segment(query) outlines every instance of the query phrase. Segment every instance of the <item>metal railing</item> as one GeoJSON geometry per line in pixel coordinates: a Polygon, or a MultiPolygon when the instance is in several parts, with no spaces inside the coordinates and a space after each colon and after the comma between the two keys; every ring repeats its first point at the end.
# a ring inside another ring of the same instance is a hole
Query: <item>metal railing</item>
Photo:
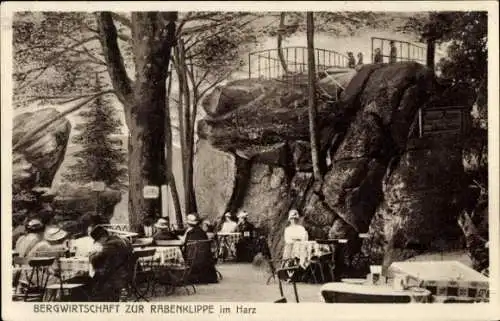
{"type": "MultiPolygon", "coordinates": [[[[308,55],[306,47],[282,47],[283,58],[287,65],[288,73],[283,68],[278,49],[270,49],[259,51],[249,53],[248,74],[249,78],[279,79],[291,74],[306,74],[308,69],[307,66],[308,55]]],[[[321,49],[316,48],[315,51],[315,60],[316,72],[319,73],[331,68],[348,68],[348,60],[347,56],[331,50],[321,49]]]]}
{"type": "Polygon", "coordinates": [[[405,61],[413,61],[425,64],[426,62],[427,48],[423,46],[417,45],[406,41],[402,41],[393,39],[382,38],[376,37],[371,37],[371,62],[375,63],[376,54],[375,51],[376,49],[380,49],[380,59],[383,60],[378,62],[388,63],[391,62],[391,47],[390,43],[393,42],[394,43],[395,53],[394,57],[396,62],[405,61]]]}

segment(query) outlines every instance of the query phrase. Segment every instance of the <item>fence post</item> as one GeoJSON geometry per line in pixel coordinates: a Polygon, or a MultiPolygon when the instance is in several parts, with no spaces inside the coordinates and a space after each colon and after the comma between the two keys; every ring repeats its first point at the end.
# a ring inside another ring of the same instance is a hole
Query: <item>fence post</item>
{"type": "Polygon", "coordinates": [[[249,74],[248,78],[251,78],[251,53],[249,53],[248,56],[248,76],[249,74]]]}

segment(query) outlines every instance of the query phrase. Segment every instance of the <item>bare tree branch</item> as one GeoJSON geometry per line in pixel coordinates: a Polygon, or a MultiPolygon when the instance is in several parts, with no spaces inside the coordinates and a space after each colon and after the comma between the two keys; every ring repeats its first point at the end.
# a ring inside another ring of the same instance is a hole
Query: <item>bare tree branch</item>
{"type": "MultiPolygon", "coordinates": [[[[57,103],[62,104],[64,104],[76,101],[84,98],[89,97],[100,94],[102,93],[98,93],[92,92],[94,93],[89,93],[77,95],[78,96],[70,95],[59,95],[55,96],[45,95],[39,96],[41,95],[30,96],[26,97],[27,99],[22,101],[24,102],[29,103],[39,100],[61,100],[57,103]]],[[[105,92],[108,93],[115,93],[114,89],[110,91],[109,90],[105,92]]]]}
{"type": "MultiPolygon", "coordinates": [[[[109,12],[102,12],[97,14],[97,20],[103,53],[108,67],[108,71],[114,88],[115,88],[118,99],[122,102],[126,109],[129,104],[130,104],[133,92],[132,87],[132,83],[127,74],[121,52],[117,42],[117,31],[113,21],[112,14],[109,12]]],[[[129,113],[125,112],[126,116],[129,113]]]]}
{"type": "Polygon", "coordinates": [[[94,37],[87,38],[80,41],[53,54],[48,60],[46,64],[42,67],[30,70],[32,71],[39,70],[41,71],[35,76],[28,81],[23,83],[19,86],[19,90],[21,90],[29,85],[30,85],[35,81],[41,76],[60,58],[67,52],[90,41],[96,40],[99,38],[96,36],[92,36],[94,37]]]}
{"type": "Polygon", "coordinates": [[[115,93],[115,90],[108,90],[96,94],[88,98],[82,102],[62,112],[54,118],[49,119],[44,122],[37,127],[32,130],[19,139],[18,141],[12,148],[13,152],[18,150],[26,145],[30,138],[37,134],[44,129],[49,126],[54,122],[65,117],[67,115],[81,108],[100,96],[111,93],[115,93]]]}

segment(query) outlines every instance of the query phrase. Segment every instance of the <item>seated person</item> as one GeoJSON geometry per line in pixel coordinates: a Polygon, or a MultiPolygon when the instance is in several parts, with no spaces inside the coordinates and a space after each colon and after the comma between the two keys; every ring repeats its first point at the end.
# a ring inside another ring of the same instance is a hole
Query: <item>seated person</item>
{"type": "Polygon", "coordinates": [[[169,221],[167,218],[160,218],[155,224],[154,226],[156,227],[157,231],[152,237],[153,237],[153,241],[162,240],[176,240],[178,239],[175,233],[170,230],[170,226],[169,221]]]}
{"type": "Polygon", "coordinates": [[[236,257],[237,261],[242,262],[252,262],[255,254],[255,248],[253,240],[253,236],[255,229],[254,225],[248,221],[248,213],[245,211],[241,211],[238,215],[238,222],[236,232],[240,232],[242,236],[238,243],[236,245],[236,257]]]}
{"type": "Polygon", "coordinates": [[[201,224],[201,226],[202,230],[206,232],[207,235],[210,240],[214,239],[215,237],[214,227],[208,219],[204,219],[201,224]]]}
{"type": "Polygon", "coordinates": [[[111,235],[104,227],[97,226],[90,232],[90,236],[94,239],[97,245],[89,257],[90,262],[94,270],[91,301],[100,302],[115,302],[119,301],[121,290],[127,287],[130,280],[134,264],[133,249],[130,243],[125,239],[115,235],[111,235]]]}
{"type": "Polygon", "coordinates": [[[92,251],[95,243],[93,238],[90,235],[90,233],[96,226],[107,223],[107,220],[103,217],[99,215],[89,215],[82,217],[81,221],[82,227],[86,229],[87,234],[81,237],[72,240],[71,245],[72,248],[75,252],[75,256],[83,256],[88,257],[92,251]]]}
{"type": "Polygon", "coordinates": [[[45,252],[50,250],[50,244],[44,239],[44,235],[45,227],[42,222],[38,219],[31,219],[26,225],[26,234],[19,237],[16,243],[15,249],[18,253],[20,258],[31,257],[36,256],[38,252],[45,252]]]}
{"type": "Polygon", "coordinates": [[[224,214],[224,221],[219,232],[222,233],[234,233],[237,227],[237,223],[236,222],[232,220],[230,211],[224,214]]]}
{"type": "Polygon", "coordinates": [[[68,232],[57,226],[51,226],[46,228],[44,235],[44,239],[50,244],[49,252],[63,252],[69,249],[69,238],[70,234],[68,232]]]}
{"type": "Polygon", "coordinates": [[[206,232],[201,229],[199,219],[197,214],[189,214],[186,219],[188,227],[184,238],[186,246],[185,249],[185,257],[188,258],[194,256],[189,277],[191,281],[196,284],[213,283],[217,283],[217,273],[215,267],[215,261],[211,249],[211,244],[208,240],[206,232]],[[203,241],[205,242],[196,243],[196,241],[203,241]]]}
{"type": "Polygon", "coordinates": [[[295,209],[291,209],[289,213],[288,219],[290,223],[285,229],[284,234],[284,239],[285,243],[291,243],[297,241],[308,241],[308,234],[306,230],[299,222],[299,212],[295,209]]]}

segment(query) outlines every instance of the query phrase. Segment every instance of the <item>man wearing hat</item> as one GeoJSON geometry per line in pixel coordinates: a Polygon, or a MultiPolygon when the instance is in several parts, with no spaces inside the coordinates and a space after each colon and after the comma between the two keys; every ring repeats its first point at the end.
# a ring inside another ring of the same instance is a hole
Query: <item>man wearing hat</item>
{"type": "Polygon", "coordinates": [[[244,211],[240,211],[238,214],[238,222],[237,226],[236,231],[241,233],[242,237],[236,245],[236,257],[237,261],[242,262],[252,262],[254,257],[255,251],[254,247],[253,236],[255,229],[254,225],[248,221],[248,212],[244,211]]]}
{"type": "Polygon", "coordinates": [[[89,260],[95,272],[93,279],[93,284],[91,300],[98,302],[115,302],[119,301],[121,290],[127,287],[132,274],[132,270],[134,262],[132,245],[126,240],[111,234],[102,226],[96,226],[89,234],[95,241],[99,245],[94,252],[90,254],[89,260]]]}
{"type": "Polygon", "coordinates": [[[69,243],[67,242],[69,238],[69,233],[60,227],[56,226],[52,226],[46,228],[44,235],[44,239],[50,244],[50,251],[64,251],[69,249],[69,243]]]}
{"type": "Polygon", "coordinates": [[[289,219],[289,226],[285,227],[284,236],[285,243],[291,243],[297,241],[308,241],[308,234],[306,230],[303,226],[298,223],[300,217],[298,212],[295,208],[289,211],[288,221],[289,219]]]}
{"type": "Polygon", "coordinates": [[[176,234],[174,233],[170,230],[170,226],[168,218],[163,217],[159,219],[158,220],[154,225],[157,230],[157,232],[153,235],[153,239],[154,241],[161,240],[176,240],[177,238],[176,234]]]}
{"type": "Polygon", "coordinates": [[[36,256],[36,252],[44,252],[50,250],[50,245],[44,238],[44,233],[45,227],[40,219],[32,219],[27,222],[25,227],[27,234],[24,235],[18,238],[15,248],[18,253],[19,253],[19,257],[29,257],[36,256]]]}
{"type": "Polygon", "coordinates": [[[211,246],[207,234],[200,226],[200,219],[196,213],[192,213],[186,216],[186,222],[188,226],[184,239],[186,245],[185,252],[185,257],[193,259],[189,278],[191,282],[200,284],[209,283],[218,283],[215,265],[215,261],[211,250],[211,246]]]}

